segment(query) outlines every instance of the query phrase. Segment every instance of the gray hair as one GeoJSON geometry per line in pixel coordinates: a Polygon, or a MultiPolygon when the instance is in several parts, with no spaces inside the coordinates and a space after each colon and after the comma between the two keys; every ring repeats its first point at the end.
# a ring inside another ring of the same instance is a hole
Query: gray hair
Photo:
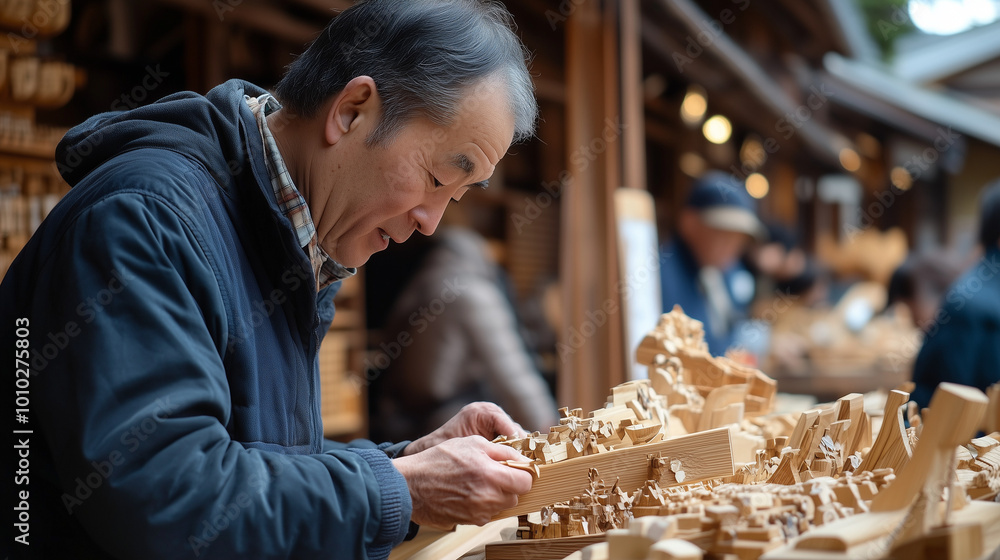
{"type": "Polygon", "coordinates": [[[370,145],[382,144],[391,140],[410,119],[420,115],[441,126],[452,124],[463,97],[487,79],[497,79],[507,87],[511,112],[514,117],[514,142],[532,137],[538,112],[533,83],[527,68],[529,54],[515,33],[512,17],[503,4],[490,0],[363,0],[335,17],[308,49],[291,64],[275,89],[278,99],[292,110],[306,117],[313,116],[327,99],[338,93],[355,77],[366,75],[373,79],[383,103],[381,120],[367,140],[370,145]]]}

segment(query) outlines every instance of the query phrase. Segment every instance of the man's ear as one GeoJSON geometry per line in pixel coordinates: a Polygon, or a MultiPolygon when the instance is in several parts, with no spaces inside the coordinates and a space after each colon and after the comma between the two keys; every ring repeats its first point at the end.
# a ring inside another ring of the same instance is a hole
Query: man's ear
{"type": "Polygon", "coordinates": [[[381,103],[374,80],[368,76],[360,76],[351,80],[340,93],[335,96],[328,108],[324,124],[324,136],[327,143],[331,145],[335,144],[346,135],[358,129],[369,122],[374,123],[380,115],[381,103]]]}

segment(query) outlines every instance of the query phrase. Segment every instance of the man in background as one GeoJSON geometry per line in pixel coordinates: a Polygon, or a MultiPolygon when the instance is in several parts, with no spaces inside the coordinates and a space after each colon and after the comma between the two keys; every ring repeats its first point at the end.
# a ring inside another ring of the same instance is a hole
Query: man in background
{"type": "Polygon", "coordinates": [[[739,259],[753,239],[763,237],[765,228],[756,215],[755,203],[741,182],[720,171],[709,171],[696,181],[680,215],[674,237],[661,250],[660,265],[664,312],[670,311],[677,303],[687,315],[704,323],[705,339],[712,355],[721,355],[732,345],[737,325],[747,316],[747,310],[754,294],[753,276],[739,263],[739,259]]]}
{"type": "Polygon", "coordinates": [[[934,321],[926,330],[924,342],[915,362],[913,376],[915,388],[910,397],[922,408],[927,406],[938,383],[946,381],[976,387],[983,390],[1000,380],[1000,180],[996,180],[984,189],[980,199],[979,241],[983,250],[983,257],[948,290],[941,308],[934,321]]]}

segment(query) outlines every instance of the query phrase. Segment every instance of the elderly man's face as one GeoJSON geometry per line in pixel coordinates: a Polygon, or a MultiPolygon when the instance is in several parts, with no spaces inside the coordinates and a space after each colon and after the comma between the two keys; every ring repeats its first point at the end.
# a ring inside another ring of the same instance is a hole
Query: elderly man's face
{"type": "Polygon", "coordinates": [[[697,211],[687,208],[682,213],[680,219],[680,228],[682,236],[694,254],[699,266],[705,267],[709,266],[724,270],[733,265],[746,249],[750,241],[750,237],[743,233],[721,230],[707,225],[699,216],[697,211]]]}
{"type": "Polygon", "coordinates": [[[486,81],[482,86],[472,88],[466,96],[453,123],[445,128],[423,118],[412,119],[394,138],[382,146],[370,147],[364,141],[379,120],[372,118],[363,119],[338,141],[321,162],[320,188],[329,193],[327,198],[314,194],[311,205],[324,204],[317,230],[321,245],[335,260],[348,267],[361,266],[375,252],[385,249],[390,241],[402,243],[415,231],[428,235],[434,232],[448,204],[461,198],[468,189],[483,186],[512,142],[514,125],[504,85],[486,81]]]}

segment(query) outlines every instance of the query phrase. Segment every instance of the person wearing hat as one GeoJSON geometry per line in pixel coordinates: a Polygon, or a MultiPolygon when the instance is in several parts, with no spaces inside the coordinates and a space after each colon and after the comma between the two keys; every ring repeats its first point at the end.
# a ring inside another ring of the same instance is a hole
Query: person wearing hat
{"type": "Polygon", "coordinates": [[[754,292],[753,278],[739,262],[739,258],[753,239],[763,238],[765,229],[756,214],[755,204],[740,181],[721,171],[710,171],[697,180],[681,213],[672,240],[662,248],[660,256],[662,300],[665,313],[678,304],[687,315],[704,323],[706,341],[713,356],[723,354],[732,343],[736,326],[746,313],[754,292]]]}
{"type": "Polygon", "coordinates": [[[926,330],[923,344],[914,364],[913,379],[915,386],[910,398],[922,408],[928,406],[931,397],[938,384],[945,381],[976,387],[983,390],[1000,380],[1000,179],[996,179],[981,194],[979,240],[983,250],[983,257],[950,287],[932,324],[926,330]]]}

